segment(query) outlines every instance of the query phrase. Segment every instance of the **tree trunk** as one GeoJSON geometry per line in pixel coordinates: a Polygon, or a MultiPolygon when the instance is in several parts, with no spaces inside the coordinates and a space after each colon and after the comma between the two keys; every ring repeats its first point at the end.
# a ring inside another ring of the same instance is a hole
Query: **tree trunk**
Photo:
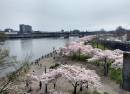
{"type": "Polygon", "coordinates": [[[106,47],[105,44],[104,42],[104,44],[104,51],[106,47]]]}
{"type": "Polygon", "coordinates": [[[45,83],[45,94],[48,93],[47,83],[46,85],[45,83]]]}
{"type": "Polygon", "coordinates": [[[46,72],[46,65],[45,67],[45,74],[46,72]]]}
{"type": "Polygon", "coordinates": [[[80,52],[81,54],[80,48],[78,54],[79,54],[78,57],[80,61],[80,52]]]}
{"type": "Polygon", "coordinates": [[[54,83],[54,90],[56,87],[56,83],[54,83]]]}
{"type": "Polygon", "coordinates": [[[98,47],[98,39],[97,41],[97,49],[98,47]]]}
{"type": "Polygon", "coordinates": [[[73,94],[76,94],[77,86],[77,85],[74,86],[74,90],[73,94]]]}
{"type": "Polygon", "coordinates": [[[104,66],[105,67],[104,72],[105,75],[103,76],[108,76],[109,72],[109,63],[106,62],[104,66]]]}
{"type": "Polygon", "coordinates": [[[104,66],[104,76],[107,76],[108,74],[108,65],[106,59],[106,58],[105,56],[104,63],[105,61],[104,66]]]}
{"type": "Polygon", "coordinates": [[[109,64],[107,63],[106,67],[107,65],[107,70],[106,73],[107,71],[106,76],[108,76],[109,70],[109,64]]]}
{"type": "Polygon", "coordinates": [[[92,47],[94,47],[94,42],[92,40],[92,47]]]}
{"type": "Polygon", "coordinates": [[[105,63],[103,67],[104,67],[104,77],[106,74],[106,70],[105,63]]]}
{"type": "Polygon", "coordinates": [[[80,91],[83,91],[83,88],[81,84],[80,89],[80,91]]]}

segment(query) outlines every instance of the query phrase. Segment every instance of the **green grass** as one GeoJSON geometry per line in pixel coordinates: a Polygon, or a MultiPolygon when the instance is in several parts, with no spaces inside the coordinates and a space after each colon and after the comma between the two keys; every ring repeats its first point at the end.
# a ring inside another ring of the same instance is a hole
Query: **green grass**
{"type": "MultiPolygon", "coordinates": [[[[100,43],[98,43],[98,48],[97,46],[97,42],[98,41],[94,40],[88,43],[91,45],[95,48],[97,48],[104,50],[104,45],[100,43]]],[[[110,48],[105,46],[105,50],[110,49],[110,48]]]]}
{"type": "Polygon", "coordinates": [[[90,62],[90,63],[97,66],[101,66],[102,64],[101,65],[100,61],[96,60],[98,61],[90,62]]]}
{"type": "MultiPolygon", "coordinates": [[[[109,68],[109,76],[111,80],[113,80],[118,84],[122,83],[122,70],[120,69],[109,68]]],[[[97,67],[103,69],[103,65],[105,65],[100,63],[102,61],[95,61],[97,62],[93,62],[91,63],[97,66],[99,66],[97,67]]],[[[108,62],[110,67],[112,62],[113,61],[108,61],[107,64],[108,62]]],[[[103,70],[102,69],[102,71],[103,71],[103,70]]]]}
{"type": "MultiPolygon", "coordinates": [[[[98,47],[97,47],[97,43],[95,43],[97,42],[93,43],[94,48],[97,48],[104,50],[104,45],[103,45],[99,43],[98,42],[98,47]]],[[[107,47],[105,47],[105,50],[110,49],[107,47]]]]}
{"type": "Polygon", "coordinates": [[[115,69],[111,68],[110,70],[110,74],[108,75],[110,75],[110,79],[115,80],[113,81],[117,81],[115,82],[119,84],[122,83],[122,70],[120,69],[115,69]]]}
{"type": "Polygon", "coordinates": [[[86,59],[90,58],[90,57],[86,55],[81,55],[83,54],[79,55],[75,54],[72,56],[69,57],[73,60],[80,61],[86,61],[86,59]]]}

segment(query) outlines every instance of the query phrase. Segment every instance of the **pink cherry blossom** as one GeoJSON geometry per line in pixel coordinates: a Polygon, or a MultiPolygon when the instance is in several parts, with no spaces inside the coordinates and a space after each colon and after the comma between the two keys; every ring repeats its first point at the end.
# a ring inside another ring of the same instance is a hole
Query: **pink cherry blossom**
{"type": "Polygon", "coordinates": [[[46,74],[44,73],[41,78],[42,81],[44,82],[48,82],[48,83],[54,80],[55,80],[60,77],[63,77],[68,80],[71,84],[75,84],[77,82],[79,84],[81,84],[81,82],[85,84],[82,85],[85,86],[87,85],[92,88],[99,88],[101,85],[100,81],[100,77],[96,74],[94,70],[88,70],[90,69],[81,68],[80,66],[76,66],[72,65],[74,66],[68,65],[63,65],[57,69],[52,70],[46,73],[46,74]],[[88,82],[88,84],[85,83],[88,82]]]}
{"type": "Polygon", "coordinates": [[[123,51],[122,51],[118,49],[111,51],[113,50],[103,50],[96,48],[94,48],[90,45],[84,45],[83,41],[90,41],[94,38],[96,37],[94,36],[87,36],[82,38],[78,41],[77,42],[73,42],[67,45],[66,47],[62,48],[62,51],[63,55],[68,56],[74,55],[72,54],[74,53],[78,53],[80,49],[80,54],[86,55],[90,57],[92,57],[87,60],[89,62],[93,62],[99,60],[104,60],[104,58],[108,58],[106,59],[109,60],[113,61],[112,67],[115,66],[118,68],[122,68],[123,64],[123,51]]]}

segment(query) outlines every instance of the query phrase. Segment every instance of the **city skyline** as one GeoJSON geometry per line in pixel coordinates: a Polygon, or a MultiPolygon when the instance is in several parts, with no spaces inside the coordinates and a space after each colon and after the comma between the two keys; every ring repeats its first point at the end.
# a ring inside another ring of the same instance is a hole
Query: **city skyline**
{"type": "Polygon", "coordinates": [[[62,29],[67,30],[69,30],[78,29],[82,31],[89,30],[100,30],[102,27],[106,30],[112,30],[119,26],[123,26],[125,29],[130,28],[130,18],[129,20],[130,15],[129,11],[130,5],[130,1],[128,0],[97,0],[99,1],[91,0],[54,0],[56,1],[48,0],[0,0],[0,9],[1,13],[0,18],[0,29],[11,28],[15,30],[19,30],[19,24],[28,24],[32,26],[33,30],[52,31],[58,31],[62,29]]]}

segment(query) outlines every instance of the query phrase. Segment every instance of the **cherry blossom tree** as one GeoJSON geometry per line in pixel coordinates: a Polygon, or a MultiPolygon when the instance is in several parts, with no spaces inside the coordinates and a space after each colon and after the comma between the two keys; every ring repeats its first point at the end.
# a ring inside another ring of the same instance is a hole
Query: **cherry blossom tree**
{"type": "MultiPolygon", "coordinates": [[[[103,60],[105,58],[108,60],[114,61],[112,62],[112,66],[110,67],[117,68],[122,68],[123,62],[123,51],[117,49],[113,51],[111,50],[98,50],[97,49],[93,50],[94,52],[93,56],[91,57],[93,58],[88,59],[88,63],[89,62],[100,60],[103,60]]],[[[105,62],[104,61],[104,63],[105,63],[105,62]]]]}
{"type": "Polygon", "coordinates": [[[100,61],[97,63],[101,63],[103,65],[104,69],[104,76],[107,76],[109,72],[109,67],[116,69],[120,68],[121,70],[123,66],[123,51],[122,51],[118,49],[111,51],[113,50],[104,50],[96,48],[94,48],[90,45],[83,45],[82,43],[78,42],[74,42],[66,47],[63,48],[65,49],[62,49],[64,55],[69,56],[73,56],[75,52],[76,53],[79,55],[80,54],[85,56],[89,56],[91,58],[87,59],[87,62],[95,62],[100,61]],[[80,52],[79,50],[80,48],[80,52]]]}
{"type": "Polygon", "coordinates": [[[88,41],[86,42],[93,40],[91,39],[95,38],[95,36],[88,36],[81,38],[79,41],[75,42],[73,42],[69,44],[65,47],[62,49],[63,55],[68,56],[72,56],[76,54],[78,54],[79,58],[80,56],[80,54],[86,56],[90,57],[91,58],[87,59],[87,62],[96,62],[101,61],[97,64],[99,65],[99,63],[102,63],[104,68],[104,76],[107,76],[109,72],[109,67],[111,67],[115,69],[122,68],[123,64],[123,51],[119,50],[120,49],[112,50],[103,50],[98,48],[94,48],[90,45],[86,44],[88,45],[84,45],[84,43],[82,42],[86,41],[88,41]]]}
{"type": "Polygon", "coordinates": [[[87,70],[84,68],[78,67],[80,66],[76,66],[72,65],[74,66],[68,65],[63,65],[57,69],[49,71],[45,74],[45,72],[42,76],[41,79],[44,83],[48,83],[53,81],[59,78],[59,77],[63,77],[67,79],[72,85],[74,88],[74,94],[76,94],[77,87],[79,86],[84,87],[99,88],[101,85],[100,81],[100,77],[96,74],[94,70],[91,70],[87,69],[87,70]]]}
{"type": "Polygon", "coordinates": [[[62,48],[62,54],[66,56],[70,56],[74,55],[74,53],[80,54],[79,53],[90,57],[92,58],[87,59],[88,62],[103,61],[104,61],[105,64],[105,59],[106,57],[106,61],[112,61],[112,66],[110,67],[118,68],[122,68],[123,62],[123,51],[122,51],[118,49],[111,51],[113,50],[104,50],[96,48],[94,48],[90,45],[85,45],[81,42],[80,41],[76,42],[73,42],[66,46],[67,47],[62,48]]]}
{"type": "Polygon", "coordinates": [[[89,62],[93,62],[99,60],[103,60],[103,62],[105,57],[108,61],[109,60],[113,61],[113,63],[115,64],[111,65],[115,67],[115,65],[120,68],[121,68],[121,67],[123,63],[122,58],[123,60],[123,51],[122,51],[118,49],[114,50],[115,51],[109,50],[103,50],[96,48],[94,48],[90,45],[83,45],[82,43],[78,42],[73,42],[71,43],[66,47],[65,46],[62,50],[62,53],[67,56],[70,56],[74,54],[72,53],[79,53],[79,48],[80,50],[80,54],[86,55],[90,55],[88,56],[92,57],[87,60],[89,62]],[[119,63],[119,67],[118,65],[119,63]]]}

